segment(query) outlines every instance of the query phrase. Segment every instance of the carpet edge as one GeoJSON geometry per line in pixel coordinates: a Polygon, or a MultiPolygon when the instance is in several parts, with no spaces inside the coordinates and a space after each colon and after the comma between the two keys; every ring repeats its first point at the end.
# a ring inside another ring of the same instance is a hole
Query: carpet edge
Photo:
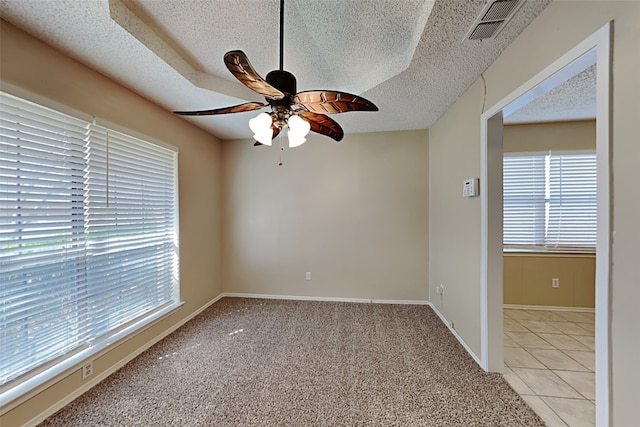
{"type": "Polygon", "coordinates": [[[220,294],[224,297],[246,298],[265,299],[273,299],[299,301],[316,301],[337,302],[360,303],[387,304],[416,305],[430,305],[429,300],[402,300],[380,299],[357,298],[335,297],[307,296],[268,294],[242,293],[227,292],[220,294]]]}
{"type": "Polygon", "coordinates": [[[39,413],[23,425],[23,427],[35,427],[57,412],[94,387],[141,354],[174,332],[225,296],[221,293],[203,306],[168,329],[145,343],[131,352],[117,363],[101,373],[70,394],[55,403],[39,413]]]}

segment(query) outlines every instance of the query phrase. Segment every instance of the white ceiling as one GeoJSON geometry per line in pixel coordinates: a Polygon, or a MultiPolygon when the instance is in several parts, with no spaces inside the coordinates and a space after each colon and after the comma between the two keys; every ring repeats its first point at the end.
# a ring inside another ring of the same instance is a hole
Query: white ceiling
{"type": "Polygon", "coordinates": [[[506,117],[504,122],[509,124],[524,123],[549,122],[559,121],[595,119],[596,115],[596,64],[577,74],[566,82],[560,85],[506,117]]]}
{"type": "MultiPolygon", "coordinates": [[[[285,5],[284,68],[296,75],[299,90],[326,89],[343,91],[364,96],[379,106],[380,112],[353,112],[332,116],[347,133],[428,128],[444,113],[551,0],[527,0],[496,38],[482,41],[466,41],[465,37],[487,0],[286,0],[285,5]]],[[[225,67],[222,56],[229,50],[243,50],[262,77],[279,66],[279,0],[0,0],[1,17],[170,111],[219,108],[249,101],[262,101],[261,97],[240,84],[225,67]]],[[[557,90],[565,99],[569,90],[573,101],[559,104],[552,93],[509,117],[511,122],[552,121],[594,117],[592,95],[596,74],[587,70],[557,90]]],[[[229,115],[185,118],[222,139],[250,138],[247,122],[256,112],[229,115]]]]}

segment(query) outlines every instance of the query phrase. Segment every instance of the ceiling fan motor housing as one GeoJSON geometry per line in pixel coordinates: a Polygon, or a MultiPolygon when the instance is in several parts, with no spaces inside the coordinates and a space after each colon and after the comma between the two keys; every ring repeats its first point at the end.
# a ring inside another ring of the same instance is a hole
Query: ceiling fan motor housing
{"type": "Polygon", "coordinates": [[[297,84],[295,76],[293,74],[283,70],[275,70],[268,73],[266,77],[266,81],[271,85],[277,89],[289,95],[293,95],[297,93],[297,84]]]}

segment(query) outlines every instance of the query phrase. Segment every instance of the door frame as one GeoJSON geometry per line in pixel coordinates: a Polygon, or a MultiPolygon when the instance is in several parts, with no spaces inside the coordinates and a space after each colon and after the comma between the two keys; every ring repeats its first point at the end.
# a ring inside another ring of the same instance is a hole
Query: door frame
{"type": "Polygon", "coordinates": [[[611,82],[613,22],[609,22],[593,34],[573,48],[517,89],[481,114],[481,182],[485,184],[481,196],[481,360],[483,369],[493,372],[502,372],[504,363],[503,348],[503,264],[502,233],[503,205],[502,160],[503,150],[502,143],[503,117],[532,101],[595,63],[597,83],[596,142],[597,170],[597,228],[595,298],[596,313],[595,318],[596,426],[611,426],[611,380],[610,309],[612,225],[611,182],[612,80],[611,82]]]}

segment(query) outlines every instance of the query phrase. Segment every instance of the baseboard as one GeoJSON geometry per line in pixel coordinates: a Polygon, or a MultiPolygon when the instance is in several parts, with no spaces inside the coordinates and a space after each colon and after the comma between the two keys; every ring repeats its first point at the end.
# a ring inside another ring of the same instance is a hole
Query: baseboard
{"type": "Polygon", "coordinates": [[[504,304],[502,308],[509,309],[536,310],[553,311],[570,311],[574,312],[595,313],[595,308],[581,307],[552,306],[526,305],[504,304]]]}
{"type": "Polygon", "coordinates": [[[457,331],[450,326],[450,323],[440,311],[429,301],[428,304],[438,316],[445,325],[470,355],[481,368],[483,365],[480,359],[466,343],[462,337],[457,333],[457,331]]]}
{"type": "Polygon", "coordinates": [[[240,293],[232,293],[226,292],[220,295],[224,297],[251,298],[266,299],[292,300],[303,301],[314,301],[337,302],[360,303],[389,304],[414,305],[427,305],[429,301],[423,300],[397,300],[377,299],[355,298],[329,297],[303,296],[288,295],[266,294],[240,293]]]}
{"type": "Polygon", "coordinates": [[[136,349],[119,362],[85,383],[84,385],[38,414],[24,425],[24,427],[34,427],[41,423],[47,418],[61,409],[102,381],[142,353],[164,338],[171,334],[216,302],[225,296],[221,293],[202,307],[191,314],[162,333],[136,349]]]}
{"type": "Polygon", "coordinates": [[[411,305],[429,305],[429,301],[425,300],[397,300],[377,299],[373,299],[369,301],[372,303],[379,304],[390,304],[411,305]]]}

